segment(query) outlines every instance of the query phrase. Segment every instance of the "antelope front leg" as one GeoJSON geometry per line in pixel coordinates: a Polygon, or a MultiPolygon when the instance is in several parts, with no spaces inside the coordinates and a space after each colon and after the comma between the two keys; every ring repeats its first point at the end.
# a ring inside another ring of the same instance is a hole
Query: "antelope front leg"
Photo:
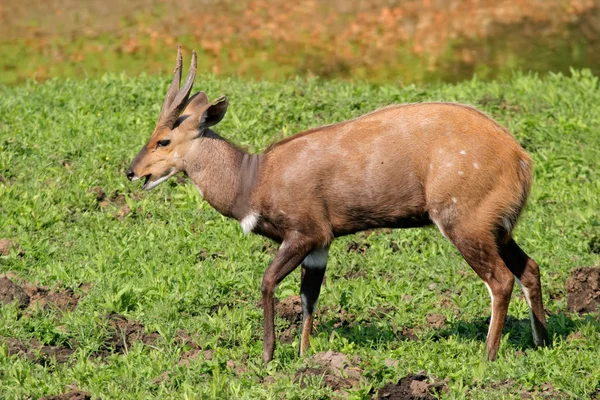
{"type": "Polygon", "coordinates": [[[274,315],[274,291],[276,286],[292,271],[299,266],[302,261],[311,251],[314,245],[311,245],[309,240],[299,237],[285,239],[278,251],[274,259],[264,273],[261,289],[264,314],[264,332],[263,355],[263,361],[267,363],[272,360],[274,352],[275,346],[274,315]]]}

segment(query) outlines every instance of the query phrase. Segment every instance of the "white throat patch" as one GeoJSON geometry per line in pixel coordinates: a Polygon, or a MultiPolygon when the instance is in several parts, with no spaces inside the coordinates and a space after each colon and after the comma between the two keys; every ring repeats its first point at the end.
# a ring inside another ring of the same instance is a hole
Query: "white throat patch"
{"type": "Polygon", "coordinates": [[[253,231],[256,226],[257,223],[259,218],[259,214],[254,212],[251,212],[251,213],[244,217],[240,222],[242,229],[245,234],[247,234],[253,231]]]}

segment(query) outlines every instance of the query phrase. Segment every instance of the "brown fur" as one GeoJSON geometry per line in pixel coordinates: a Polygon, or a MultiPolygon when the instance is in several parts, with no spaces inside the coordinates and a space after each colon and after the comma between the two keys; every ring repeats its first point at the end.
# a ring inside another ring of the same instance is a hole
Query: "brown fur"
{"type": "Polygon", "coordinates": [[[222,214],[242,221],[246,228],[283,244],[264,274],[262,288],[265,322],[264,361],[272,360],[274,350],[274,289],[281,280],[302,263],[303,268],[302,293],[305,326],[302,331],[301,352],[306,350],[312,325],[312,316],[325,268],[327,249],[335,237],[373,228],[409,228],[434,223],[455,246],[474,270],[486,283],[492,297],[492,316],[486,347],[489,360],[496,357],[515,276],[521,281],[531,310],[535,344],[548,344],[538,265],[518,247],[510,235],[527,199],[532,179],[532,160],[511,135],[495,121],[472,107],[451,103],[429,103],[394,105],[351,120],[303,132],[273,144],[261,155],[251,155],[223,139],[209,128],[225,115],[228,102],[224,97],[210,104],[202,97],[191,100],[180,118],[183,122],[168,129],[159,126],[126,173],[130,179],[147,176],[149,189],[178,171],[185,171],[209,203],[222,214]],[[160,140],[171,140],[168,147],[156,147],[160,140]]]}

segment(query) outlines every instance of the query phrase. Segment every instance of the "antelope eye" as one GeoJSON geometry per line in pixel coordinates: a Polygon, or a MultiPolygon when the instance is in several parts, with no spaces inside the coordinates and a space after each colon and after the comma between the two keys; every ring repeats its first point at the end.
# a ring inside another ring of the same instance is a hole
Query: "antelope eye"
{"type": "Polygon", "coordinates": [[[165,140],[161,140],[157,142],[157,147],[165,147],[169,145],[170,144],[170,140],[166,139],[165,140]]]}

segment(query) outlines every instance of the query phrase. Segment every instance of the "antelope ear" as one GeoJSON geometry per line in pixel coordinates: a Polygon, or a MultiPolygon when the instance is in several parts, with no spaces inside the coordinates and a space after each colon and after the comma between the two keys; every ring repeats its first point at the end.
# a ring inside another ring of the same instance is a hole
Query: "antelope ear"
{"type": "Polygon", "coordinates": [[[205,92],[201,91],[193,95],[188,102],[182,115],[193,115],[201,112],[203,107],[208,104],[208,98],[205,92]]]}
{"type": "Polygon", "coordinates": [[[212,103],[203,113],[200,118],[199,123],[201,129],[213,126],[220,122],[224,117],[228,107],[228,100],[225,96],[221,96],[221,97],[214,101],[212,103]]]}

